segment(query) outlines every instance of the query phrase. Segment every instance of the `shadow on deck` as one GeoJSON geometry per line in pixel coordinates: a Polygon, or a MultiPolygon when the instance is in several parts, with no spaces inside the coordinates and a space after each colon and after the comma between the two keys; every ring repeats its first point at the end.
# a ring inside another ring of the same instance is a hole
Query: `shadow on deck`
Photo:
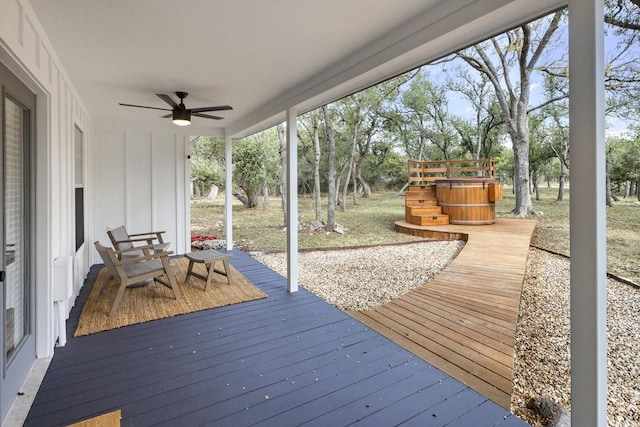
{"type": "Polygon", "coordinates": [[[458,256],[432,281],[374,310],[350,312],[352,316],[503,407],[509,409],[512,391],[514,338],[520,299],[530,241],[536,222],[531,220],[497,219],[495,224],[479,226],[417,226],[401,221],[396,222],[396,228],[403,228],[402,232],[425,237],[463,239],[468,242],[458,256]]]}
{"type": "MultiPolygon", "coordinates": [[[[232,265],[267,294],[269,298],[149,322],[68,340],[67,345],[57,349],[26,421],[25,426],[55,426],[64,425],[118,409],[122,411],[122,426],[264,425],[282,426],[305,425],[345,425],[360,422],[366,425],[443,425],[522,426],[526,423],[495,403],[303,289],[294,294],[286,293],[286,279],[241,252],[233,251],[232,265]]],[[[71,337],[99,268],[94,266],[66,325],[71,337]]]]}

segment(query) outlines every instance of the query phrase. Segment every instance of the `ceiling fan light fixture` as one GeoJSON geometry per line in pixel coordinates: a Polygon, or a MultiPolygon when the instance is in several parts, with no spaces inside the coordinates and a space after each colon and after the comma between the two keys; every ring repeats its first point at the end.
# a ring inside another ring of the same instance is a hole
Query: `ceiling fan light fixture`
{"type": "Polygon", "coordinates": [[[173,111],[173,115],[172,120],[175,125],[182,126],[187,126],[191,124],[191,115],[190,111],[186,110],[182,110],[174,109],[173,111]]]}

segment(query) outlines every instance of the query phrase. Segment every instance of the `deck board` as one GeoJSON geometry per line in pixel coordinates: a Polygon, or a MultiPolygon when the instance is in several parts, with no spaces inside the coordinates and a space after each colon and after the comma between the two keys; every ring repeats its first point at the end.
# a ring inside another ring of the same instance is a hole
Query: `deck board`
{"type": "Polygon", "coordinates": [[[479,226],[462,226],[458,225],[423,227],[402,224],[401,227],[418,227],[418,235],[427,236],[431,232],[440,237],[450,234],[455,237],[466,235],[466,245],[457,257],[432,281],[374,310],[349,313],[356,318],[505,408],[510,408],[513,373],[513,353],[515,330],[530,241],[536,221],[497,219],[495,224],[479,226]]]}
{"type": "Polygon", "coordinates": [[[507,418],[522,426],[526,423],[456,380],[387,338],[304,290],[292,294],[287,292],[284,278],[240,251],[234,251],[233,266],[269,295],[265,299],[148,322],[77,338],[72,336],[84,303],[99,269],[94,266],[67,323],[68,337],[67,346],[57,349],[26,421],[25,426],[62,426],[106,412],[121,409],[123,426],[228,425],[345,425],[358,421],[371,425],[369,421],[393,419],[400,423],[411,419],[448,399],[461,404],[450,415],[455,420],[470,411],[479,411],[498,423],[507,418]]]}

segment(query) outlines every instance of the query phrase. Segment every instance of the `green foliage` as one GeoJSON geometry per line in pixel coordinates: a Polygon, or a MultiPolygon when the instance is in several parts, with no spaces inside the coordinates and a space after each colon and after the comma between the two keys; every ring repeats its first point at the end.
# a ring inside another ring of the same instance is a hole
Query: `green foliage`
{"type": "Polygon", "coordinates": [[[199,194],[207,194],[213,185],[221,185],[224,178],[224,172],[222,167],[224,156],[224,140],[219,138],[207,137],[199,137],[191,143],[191,181],[194,187],[199,194]]]}
{"type": "Polygon", "coordinates": [[[249,207],[256,207],[260,205],[260,198],[265,187],[273,186],[279,179],[281,172],[279,156],[279,142],[274,127],[258,134],[250,136],[233,143],[233,161],[234,165],[233,176],[234,181],[243,190],[249,201],[249,207]]]}
{"type": "Polygon", "coordinates": [[[612,183],[620,183],[626,181],[632,181],[636,182],[640,181],[640,137],[621,136],[623,137],[610,137],[607,141],[607,160],[611,166],[610,171],[612,183]]]}
{"type": "Polygon", "coordinates": [[[374,155],[368,157],[365,166],[365,179],[373,186],[382,190],[391,189],[400,190],[407,181],[407,159],[394,152],[384,151],[383,155],[381,151],[374,150],[374,155]]]}
{"type": "Polygon", "coordinates": [[[514,154],[512,148],[505,148],[501,153],[501,154],[495,157],[495,175],[500,178],[503,182],[507,183],[511,183],[514,172],[514,154]]]}
{"type": "Polygon", "coordinates": [[[224,175],[224,173],[220,166],[215,162],[201,158],[194,158],[191,164],[191,181],[198,184],[213,185],[218,185],[222,183],[224,175]]]}
{"type": "Polygon", "coordinates": [[[436,85],[428,79],[428,75],[420,71],[409,83],[401,98],[402,105],[406,111],[403,119],[409,121],[411,132],[420,145],[427,141],[431,144],[429,160],[446,160],[457,157],[455,152],[458,151],[458,156],[462,155],[458,149],[459,143],[459,137],[453,125],[452,118],[448,110],[448,99],[445,87],[436,85]]]}

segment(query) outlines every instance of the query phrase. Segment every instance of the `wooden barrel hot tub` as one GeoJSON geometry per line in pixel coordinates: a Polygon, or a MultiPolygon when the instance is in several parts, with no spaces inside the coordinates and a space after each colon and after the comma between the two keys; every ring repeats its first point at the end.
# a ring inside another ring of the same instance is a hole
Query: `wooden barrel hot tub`
{"type": "Polygon", "coordinates": [[[476,225],[493,224],[495,220],[495,201],[502,199],[502,184],[497,182],[492,178],[470,177],[440,179],[436,180],[436,194],[438,205],[442,207],[443,213],[449,215],[449,223],[463,225],[476,225]]]}

